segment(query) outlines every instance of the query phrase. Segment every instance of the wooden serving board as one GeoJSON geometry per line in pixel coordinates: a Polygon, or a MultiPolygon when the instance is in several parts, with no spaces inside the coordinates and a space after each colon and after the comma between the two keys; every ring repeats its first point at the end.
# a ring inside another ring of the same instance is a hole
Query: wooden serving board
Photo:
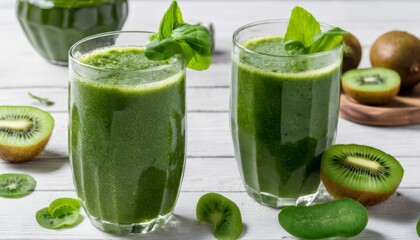
{"type": "Polygon", "coordinates": [[[386,105],[378,106],[369,106],[360,104],[351,98],[342,93],[340,101],[340,116],[345,119],[354,122],[367,125],[380,126],[397,126],[415,124],[420,124],[420,85],[418,85],[409,92],[399,95],[392,100],[392,102],[386,105]]]}

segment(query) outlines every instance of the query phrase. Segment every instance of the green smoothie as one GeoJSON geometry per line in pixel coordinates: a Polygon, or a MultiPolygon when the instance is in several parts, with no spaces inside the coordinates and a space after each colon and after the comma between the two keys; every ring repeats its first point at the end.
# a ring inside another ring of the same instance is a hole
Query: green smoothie
{"type": "Polygon", "coordinates": [[[168,67],[173,59],[166,61],[150,61],[144,55],[144,48],[136,47],[109,47],[94,51],[79,58],[80,62],[94,67],[88,67],[86,74],[72,67],[70,86],[70,119],[69,138],[70,156],[77,193],[89,215],[104,222],[119,224],[147,223],[158,218],[164,218],[173,211],[179,190],[183,172],[185,153],[185,71],[178,67],[168,67]]]}
{"type": "Polygon", "coordinates": [[[286,198],[295,199],[299,197],[315,193],[320,183],[319,173],[321,156],[324,150],[333,144],[338,117],[339,103],[339,95],[340,61],[316,70],[310,68],[314,65],[310,61],[287,59],[282,63],[275,57],[279,55],[286,55],[283,39],[279,37],[266,37],[249,40],[241,45],[254,53],[242,50],[233,61],[233,72],[231,110],[231,126],[235,151],[240,171],[248,193],[259,201],[269,205],[276,206],[271,199],[280,198],[286,198]]]}

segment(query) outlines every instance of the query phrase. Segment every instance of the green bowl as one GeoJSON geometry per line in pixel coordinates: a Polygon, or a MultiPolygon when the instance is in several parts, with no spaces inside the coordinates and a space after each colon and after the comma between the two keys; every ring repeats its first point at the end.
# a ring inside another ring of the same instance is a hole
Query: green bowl
{"type": "Polygon", "coordinates": [[[68,51],[73,44],[81,39],[94,34],[111,31],[116,31],[121,29],[128,15],[128,0],[17,0],[16,14],[22,28],[30,42],[37,52],[50,62],[59,65],[68,65],[68,51]]]}

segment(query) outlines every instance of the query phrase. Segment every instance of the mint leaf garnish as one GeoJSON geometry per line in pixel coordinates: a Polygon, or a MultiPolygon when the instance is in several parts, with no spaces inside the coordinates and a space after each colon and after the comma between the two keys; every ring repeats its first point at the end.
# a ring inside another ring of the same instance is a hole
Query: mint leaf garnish
{"type": "Polygon", "coordinates": [[[174,30],[172,34],[173,39],[179,43],[183,51],[185,58],[186,63],[188,67],[198,70],[207,69],[211,63],[211,43],[210,36],[209,32],[207,28],[199,24],[194,25],[184,24],[174,30]]]}
{"type": "Polygon", "coordinates": [[[311,14],[301,7],[295,7],[292,12],[284,39],[285,43],[285,48],[288,54],[293,55],[311,54],[331,50],[343,41],[342,35],[349,33],[339,28],[333,28],[326,32],[321,32],[320,24],[311,14]]]}
{"type": "Polygon", "coordinates": [[[287,30],[284,40],[287,41],[293,40],[294,41],[298,41],[302,43],[304,47],[309,47],[313,43],[313,39],[315,35],[321,32],[320,24],[311,14],[304,9],[300,7],[295,7],[292,11],[287,30]]]}
{"type": "Polygon", "coordinates": [[[171,37],[172,32],[175,28],[177,24],[183,23],[183,20],[181,11],[176,1],[173,1],[170,6],[166,13],[164,15],[159,27],[158,38],[160,40],[171,37]]]}
{"type": "Polygon", "coordinates": [[[52,101],[47,98],[43,98],[35,95],[30,92],[28,92],[28,95],[32,98],[39,101],[39,102],[48,106],[51,106],[55,104],[56,103],[52,101]]]}
{"type": "Polygon", "coordinates": [[[198,23],[194,25],[183,22],[182,14],[176,1],[174,0],[165,14],[160,24],[158,33],[151,36],[150,39],[151,41],[146,48],[145,55],[149,60],[165,60],[177,54],[182,54],[187,67],[197,70],[205,70],[211,65],[211,37],[208,29],[198,23]]]}
{"type": "Polygon", "coordinates": [[[155,39],[149,43],[145,52],[145,55],[148,59],[158,61],[164,60],[169,58],[177,54],[178,54],[182,53],[182,49],[179,43],[175,41],[171,38],[170,38],[159,41],[155,39]]]}
{"type": "Polygon", "coordinates": [[[310,48],[309,53],[314,53],[321,52],[329,50],[333,48],[343,41],[343,37],[342,36],[348,33],[344,30],[338,27],[335,27],[326,32],[323,32],[318,34],[314,37],[314,41],[310,48]]]}

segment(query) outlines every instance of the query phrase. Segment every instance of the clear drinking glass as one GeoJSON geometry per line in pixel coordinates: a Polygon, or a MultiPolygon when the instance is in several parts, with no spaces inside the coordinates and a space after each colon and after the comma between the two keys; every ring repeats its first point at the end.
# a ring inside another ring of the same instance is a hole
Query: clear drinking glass
{"type": "MultiPolygon", "coordinates": [[[[233,36],[231,100],[230,105],[231,130],[238,167],[244,184],[248,194],[258,202],[273,207],[279,207],[287,205],[308,205],[316,198],[320,191],[320,161],[322,153],[334,143],[338,118],[339,102],[339,86],[342,58],[342,44],[326,52],[306,55],[291,56],[281,53],[281,38],[287,30],[288,20],[268,20],[249,24],[238,29],[233,36]],[[278,41],[274,46],[266,43],[278,41]]],[[[331,29],[329,25],[321,24],[322,32],[331,29]]]]}
{"type": "Polygon", "coordinates": [[[155,62],[145,59],[143,52],[149,41],[150,32],[110,32],[86,38],[76,43],[70,50],[69,131],[69,152],[76,191],[88,216],[94,225],[104,231],[119,235],[134,233],[147,233],[164,224],[172,214],[180,189],[185,164],[185,67],[181,56],[175,57],[165,62],[155,62]],[[107,61],[114,58],[114,64],[112,68],[101,66],[101,61],[107,61]],[[85,63],[89,59],[96,63],[85,63]]]}

